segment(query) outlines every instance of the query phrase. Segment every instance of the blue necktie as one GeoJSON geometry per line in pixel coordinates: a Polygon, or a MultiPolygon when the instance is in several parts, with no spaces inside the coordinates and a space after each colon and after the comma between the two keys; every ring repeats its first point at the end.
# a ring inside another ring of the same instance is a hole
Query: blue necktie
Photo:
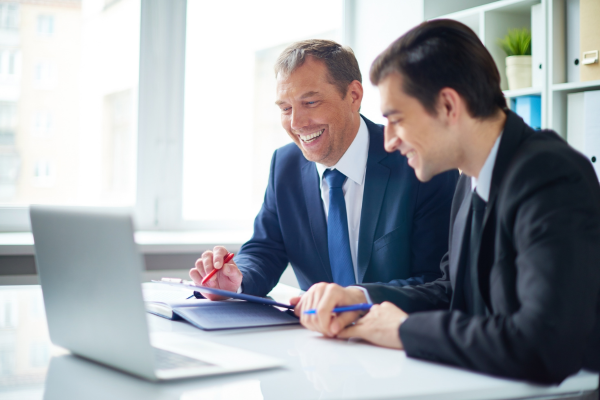
{"type": "Polygon", "coordinates": [[[349,237],[347,213],[342,186],[346,179],[345,175],[337,170],[326,170],[323,177],[329,186],[329,204],[327,228],[328,234],[328,249],[331,268],[334,282],[342,286],[346,286],[356,284],[350,248],[349,237]]]}

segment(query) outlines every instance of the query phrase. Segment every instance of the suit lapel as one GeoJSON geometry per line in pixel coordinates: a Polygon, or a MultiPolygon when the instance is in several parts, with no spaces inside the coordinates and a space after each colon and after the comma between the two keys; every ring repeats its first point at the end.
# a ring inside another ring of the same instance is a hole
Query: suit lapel
{"type": "Polygon", "coordinates": [[[477,263],[478,273],[478,282],[481,295],[489,310],[492,311],[490,295],[490,291],[489,276],[494,260],[495,222],[495,204],[502,181],[504,175],[518,147],[527,135],[526,126],[520,117],[519,117],[511,111],[507,111],[507,118],[500,143],[492,175],[492,180],[490,188],[490,192],[482,227],[482,235],[477,263]]]}
{"type": "Polygon", "coordinates": [[[327,277],[329,282],[333,281],[328,252],[327,227],[321,198],[319,176],[314,162],[306,162],[302,169],[302,179],[303,189],[309,222],[315,247],[321,262],[321,265],[327,277]]]}
{"type": "Polygon", "coordinates": [[[389,179],[390,171],[388,167],[379,163],[388,156],[383,145],[383,128],[375,124],[363,117],[369,130],[369,147],[365,178],[365,185],[363,195],[360,224],[359,241],[357,260],[358,283],[362,283],[365,275],[368,268],[374,241],[375,233],[379,219],[381,208],[389,179]]]}

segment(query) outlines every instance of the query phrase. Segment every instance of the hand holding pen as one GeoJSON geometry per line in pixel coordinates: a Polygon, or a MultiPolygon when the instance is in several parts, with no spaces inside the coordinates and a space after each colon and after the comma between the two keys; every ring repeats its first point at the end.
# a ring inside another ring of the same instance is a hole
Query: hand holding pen
{"type": "MultiPolygon", "coordinates": [[[[197,285],[221,289],[236,292],[240,286],[242,281],[242,275],[237,266],[233,260],[233,254],[228,252],[226,248],[222,246],[217,246],[211,251],[205,251],[195,264],[195,268],[190,269],[190,276],[193,281],[197,285]]],[[[222,300],[226,298],[217,295],[205,294],[204,296],[211,300],[222,300]]]]}

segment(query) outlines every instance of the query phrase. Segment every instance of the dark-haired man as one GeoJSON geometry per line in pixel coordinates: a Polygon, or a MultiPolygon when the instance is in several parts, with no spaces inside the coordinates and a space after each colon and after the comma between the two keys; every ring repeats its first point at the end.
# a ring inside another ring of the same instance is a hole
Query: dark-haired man
{"type": "Polygon", "coordinates": [[[552,131],[535,132],[507,107],[500,88],[500,77],[492,57],[472,31],[456,21],[438,20],[423,23],[398,39],[373,62],[370,79],[380,90],[382,111],[387,120],[385,144],[388,151],[406,154],[420,181],[428,181],[438,174],[457,167],[462,170],[452,207],[449,251],[441,260],[442,278],[427,284],[401,288],[369,284],[362,285],[369,295],[354,287],[344,288],[331,284],[314,285],[300,300],[296,310],[304,325],[325,335],[339,338],[360,337],[382,346],[404,349],[409,356],[451,364],[486,373],[545,383],[558,383],[581,368],[600,371],[600,185],[591,164],[552,131]],[[360,315],[353,313],[331,314],[333,307],[370,301],[375,304],[369,313],[349,326],[360,315]],[[302,310],[317,308],[317,316],[301,315],[302,310]]]}
{"type": "MultiPolygon", "coordinates": [[[[309,40],[292,44],[280,56],[276,64],[277,92],[276,104],[280,108],[282,125],[294,142],[277,150],[272,159],[269,181],[263,205],[254,222],[254,234],[230,263],[222,264],[227,251],[222,245],[204,253],[189,274],[198,283],[215,268],[223,270],[208,281],[207,286],[264,296],[276,285],[289,262],[292,266],[301,288],[305,290],[316,282],[335,282],[343,286],[366,282],[382,282],[394,285],[418,284],[434,280],[440,276],[437,258],[447,251],[450,206],[458,175],[458,171],[450,171],[425,184],[418,181],[404,157],[397,153],[387,154],[383,147],[383,127],[373,123],[359,114],[363,93],[360,70],[353,51],[329,40],[309,40]]],[[[212,300],[219,297],[208,295],[212,300]]]]}

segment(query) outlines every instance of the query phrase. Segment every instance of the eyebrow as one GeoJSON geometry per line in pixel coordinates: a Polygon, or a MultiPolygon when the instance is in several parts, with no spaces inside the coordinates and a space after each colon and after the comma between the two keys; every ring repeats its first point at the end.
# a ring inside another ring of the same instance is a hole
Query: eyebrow
{"type": "Polygon", "coordinates": [[[388,118],[390,115],[399,113],[399,111],[397,110],[389,110],[383,113],[383,117],[388,118]]]}
{"type": "MultiPolygon", "coordinates": [[[[305,93],[299,98],[302,99],[306,99],[306,98],[315,96],[320,95],[320,92],[314,91],[310,91],[305,93]]],[[[286,103],[286,102],[281,100],[277,100],[275,103],[275,105],[279,106],[282,104],[286,103]]]]}
{"type": "Polygon", "coordinates": [[[310,97],[312,97],[316,95],[318,95],[321,93],[314,91],[310,91],[305,93],[300,97],[300,99],[304,99],[310,97]]]}

